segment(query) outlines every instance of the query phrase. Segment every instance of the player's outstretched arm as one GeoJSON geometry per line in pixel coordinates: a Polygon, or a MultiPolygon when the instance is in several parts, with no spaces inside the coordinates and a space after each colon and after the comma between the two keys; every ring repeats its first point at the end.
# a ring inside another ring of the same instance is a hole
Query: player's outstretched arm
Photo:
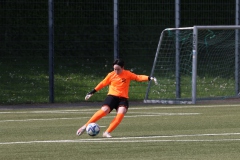
{"type": "Polygon", "coordinates": [[[85,99],[86,100],[88,100],[96,91],[94,88],[92,91],[86,94],[85,99]]]}

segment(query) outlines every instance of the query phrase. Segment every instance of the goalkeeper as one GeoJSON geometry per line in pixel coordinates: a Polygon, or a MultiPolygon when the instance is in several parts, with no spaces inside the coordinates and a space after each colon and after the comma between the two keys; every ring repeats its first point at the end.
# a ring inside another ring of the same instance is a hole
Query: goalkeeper
{"type": "Polygon", "coordinates": [[[110,134],[121,122],[128,110],[129,105],[128,100],[128,94],[130,82],[131,80],[140,81],[138,82],[144,81],[148,81],[153,80],[157,85],[157,81],[156,78],[147,76],[145,75],[137,75],[129,71],[124,69],[124,61],[120,59],[118,59],[113,62],[113,71],[109,73],[108,74],[93,90],[86,95],[85,100],[87,100],[96,92],[109,85],[109,90],[107,95],[100,110],[97,111],[82,127],[78,129],[76,135],[80,136],[80,135],[84,133],[88,124],[92,123],[97,121],[108,114],[114,109],[115,109],[117,113],[115,117],[111,122],[109,126],[105,132],[103,133],[103,137],[109,138],[113,137],[110,134]]]}

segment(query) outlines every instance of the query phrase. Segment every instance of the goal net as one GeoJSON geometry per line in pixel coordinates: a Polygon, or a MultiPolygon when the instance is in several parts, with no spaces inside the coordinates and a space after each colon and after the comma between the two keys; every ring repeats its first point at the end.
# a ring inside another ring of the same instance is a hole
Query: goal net
{"type": "Polygon", "coordinates": [[[223,99],[238,96],[239,90],[239,74],[238,60],[239,36],[238,32],[239,26],[193,26],[195,27],[177,28],[168,28],[162,31],[153,64],[151,75],[157,78],[159,83],[158,85],[154,85],[153,83],[149,82],[144,100],[145,103],[183,104],[194,104],[200,100],[204,100],[223,99]]]}

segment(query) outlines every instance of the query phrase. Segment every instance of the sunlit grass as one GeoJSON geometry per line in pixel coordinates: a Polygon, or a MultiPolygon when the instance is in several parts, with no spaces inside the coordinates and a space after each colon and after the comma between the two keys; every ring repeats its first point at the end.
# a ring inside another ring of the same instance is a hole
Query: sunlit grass
{"type": "MultiPolygon", "coordinates": [[[[225,97],[234,96],[235,94],[235,83],[234,79],[224,78],[218,77],[220,76],[214,77],[208,76],[210,77],[197,77],[197,98],[225,97]]],[[[154,85],[151,86],[151,90],[149,93],[149,98],[152,99],[160,99],[158,98],[165,99],[171,99],[176,98],[176,81],[174,78],[168,79],[170,78],[159,77],[159,85],[156,86],[154,85]]],[[[181,79],[180,91],[181,93],[181,98],[191,98],[192,94],[192,86],[191,82],[192,80],[190,76],[182,76],[181,79]]]]}
{"type": "Polygon", "coordinates": [[[81,159],[97,159],[120,160],[124,159],[131,160],[157,160],[161,159],[166,160],[186,160],[195,159],[214,160],[239,159],[239,155],[240,145],[239,141],[240,135],[239,120],[240,108],[238,105],[230,105],[227,104],[223,105],[160,105],[138,106],[131,105],[127,114],[121,123],[111,134],[114,137],[109,139],[102,138],[102,134],[115,116],[115,112],[111,113],[97,122],[100,126],[100,134],[95,137],[90,137],[85,133],[79,137],[75,135],[77,129],[88,120],[99,107],[93,106],[77,106],[73,107],[69,106],[58,108],[41,108],[25,109],[1,110],[0,123],[1,123],[0,140],[0,159],[5,160],[22,159],[67,160],[65,159],[78,160],[81,156],[81,159]]]}
{"type": "MultiPolygon", "coordinates": [[[[11,104],[34,103],[48,103],[50,95],[49,90],[50,89],[49,82],[49,74],[47,65],[34,64],[34,65],[27,64],[26,66],[22,65],[17,66],[11,65],[7,66],[7,65],[0,64],[0,104],[11,104]]],[[[101,67],[83,64],[76,64],[79,66],[69,66],[57,65],[54,74],[54,102],[59,103],[68,103],[85,101],[84,100],[85,95],[95,87],[106,75],[112,69],[108,67],[101,67]]],[[[202,76],[197,77],[197,98],[224,97],[233,96],[235,91],[235,84],[234,79],[209,75],[204,77],[202,76]]],[[[157,77],[159,85],[151,84],[151,88],[148,99],[176,99],[176,82],[174,74],[173,74],[168,77],[157,77]]],[[[148,82],[137,82],[131,81],[130,90],[129,94],[130,100],[142,101],[144,99],[148,84],[148,82]]],[[[181,77],[180,91],[181,93],[181,98],[191,98],[192,92],[191,76],[183,75],[181,77]]],[[[93,96],[89,101],[102,101],[107,93],[107,87],[93,96]]]]}

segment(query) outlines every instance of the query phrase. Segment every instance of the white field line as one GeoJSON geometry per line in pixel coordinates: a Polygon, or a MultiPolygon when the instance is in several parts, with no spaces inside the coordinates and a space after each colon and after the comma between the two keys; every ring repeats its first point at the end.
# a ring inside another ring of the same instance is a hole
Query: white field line
{"type": "MultiPolygon", "coordinates": [[[[90,108],[89,110],[85,111],[87,110],[59,110],[43,111],[23,111],[17,112],[19,111],[15,111],[9,112],[11,111],[5,112],[0,112],[0,114],[17,114],[15,113],[20,114],[39,114],[43,113],[50,114],[59,114],[74,113],[89,113],[87,112],[91,113],[95,112],[92,110],[92,112],[90,108]]],[[[95,111],[97,111],[96,109],[95,111]]]]}
{"type": "Polygon", "coordinates": [[[0,145],[22,144],[42,143],[81,143],[85,142],[90,143],[94,142],[97,143],[114,143],[118,142],[127,143],[146,142],[215,142],[234,141],[240,141],[240,139],[239,138],[235,139],[231,138],[231,139],[226,138],[220,139],[196,139],[198,140],[192,139],[187,139],[181,140],[171,139],[172,138],[187,137],[195,137],[214,136],[225,136],[240,135],[240,133],[220,133],[218,134],[202,134],[186,135],[182,135],[162,136],[157,136],[137,137],[132,137],[112,138],[108,138],[110,139],[102,138],[95,138],[87,139],[67,140],[53,140],[33,141],[28,141],[8,142],[0,142],[0,145]],[[160,139],[154,139],[156,138],[171,138],[170,139],[166,139],[162,140],[160,139]]]}
{"type": "MultiPolygon", "coordinates": [[[[240,106],[239,104],[225,105],[217,104],[219,105],[174,105],[164,106],[158,105],[160,106],[155,106],[137,107],[131,107],[130,105],[129,112],[132,110],[141,110],[158,109],[173,109],[190,108],[207,108],[224,107],[233,107],[240,106]]],[[[60,113],[84,113],[89,112],[96,111],[101,108],[100,107],[98,108],[81,109],[65,110],[44,110],[44,109],[40,111],[19,111],[13,110],[10,112],[11,111],[6,111],[0,112],[0,114],[16,114],[14,113],[21,114],[19,113],[23,114],[30,113],[34,114],[45,113],[53,114],[60,113]]]]}
{"type": "MultiPolygon", "coordinates": [[[[129,115],[124,116],[129,118],[133,117],[146,117],[167,116],[185,116],[194,115],[198,115],[201,113],[145,113],[142,115],[131,115],[127,116],[129,115]]],[[[62,120],[66,120],[83,119],[89,119],[89,117],[77,117],[73,118],[56,118],[40,119],[24,119],[18,120],[20,119],[16,120],[0,120],[0,123],[7,122],[21,122],[38,121],[47,121],[62,120]]],[[[106,118],[112,118],[116,116],[105,116],[107,117],[103,117],[106,118]]]]}
{"type": "Polygon", "coordinates": [[[163,106],[159,105],[160,106],[154,106],[148,107],[150,106],[142,107],[132,107],[130,106],[129,110],[134,109],[158,109],[158,108],[161,109],[161,108],[164,109],[174,109],[189,108],[210,108],[225,107],[236,107],[240,106],[239,104],[217,104],[215,105],[173,105],[165,106],[167,105],[163,106]]]}

